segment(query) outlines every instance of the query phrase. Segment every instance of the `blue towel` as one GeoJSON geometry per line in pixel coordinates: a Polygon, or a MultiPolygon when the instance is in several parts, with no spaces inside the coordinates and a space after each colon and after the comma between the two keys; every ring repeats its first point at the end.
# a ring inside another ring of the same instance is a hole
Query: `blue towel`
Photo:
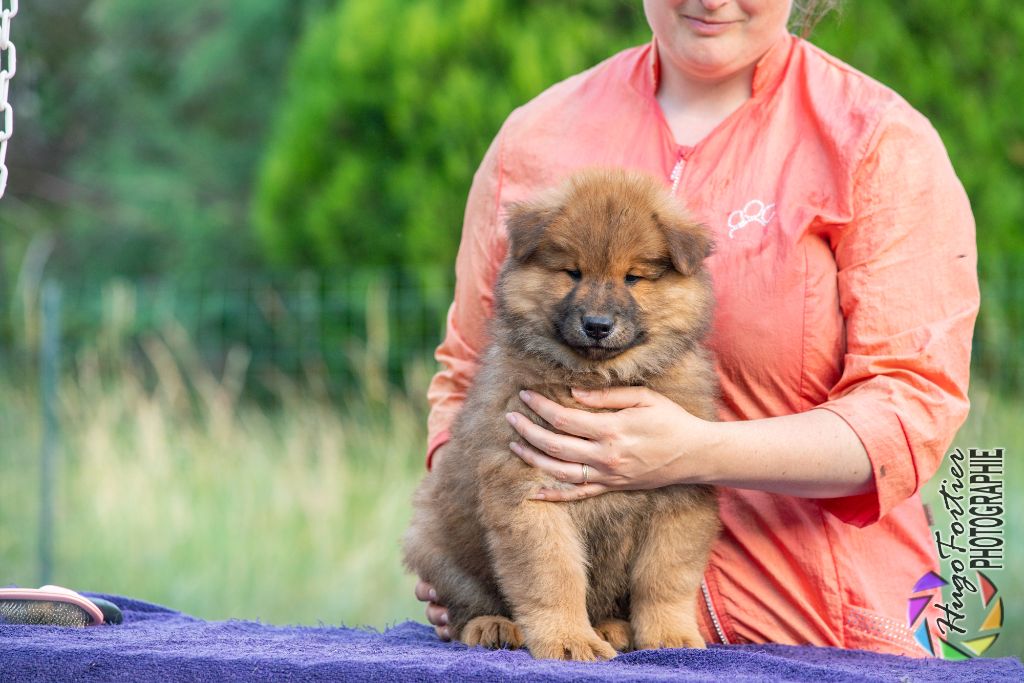
{"type": "Polygon", "coordinates": [[[812,646],[760,645],[713,646],[706,650],[664,650],[627,653],[609,662],[581,663],[534,660],[526,651],[494,651],[439,641],[428,626],[408,621],[382,632],[344,627],[284,627],[237,620],[207,622],[166,608],[122,597],[94,594],[120,605],[125,617],[123,625],[77,628],[0,624],[0,681],[270,681],[293,680],[424,681],[567,680],[736,681],[1014,681],[1024,681],[1024,666],[1016,659],[977,659],[966,662],[921,659],[812,646]]]}

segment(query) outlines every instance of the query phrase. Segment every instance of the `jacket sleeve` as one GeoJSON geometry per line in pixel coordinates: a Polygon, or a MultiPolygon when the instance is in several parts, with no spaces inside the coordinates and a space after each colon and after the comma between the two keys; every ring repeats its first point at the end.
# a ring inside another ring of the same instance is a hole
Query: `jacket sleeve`
{"type": "Polygon", "coordinates": [[[430,469],[433,453],[449,439],[451,425],[466,396],[466,392],[477,370],[480,356],[486,343],[487,321],[493,316],[493,288],[504,252],[504,244],[499,228],[501,177],[501,150],[503,134],[499,133],[491,145],[475,175],[467,202],[461,239],[456,262],[456,282],[453,302],[448,312],[445,338],[434,354],[442,369],[432,378],[427,394],[430,410],[428,418],[427,465],[430,469]]]}
{"type": "Polygon", "coordinates": [[[837,227],[831,238],[837,264],[840,303],[846,326],[846,347],[842,375],[821,407],[842,417],[858,435],[871,461],[876,491],[860,495],[819,501],[824,508],[845,522],[859,526],[871,525],[918,490],[935,472],[969,409],[967,394],[972,334],[979,303],[974,222],[968,200],[937,133],[921,115],[905,105],[888,111],[874,134],[853,181],[853,222],[837,227]]]}

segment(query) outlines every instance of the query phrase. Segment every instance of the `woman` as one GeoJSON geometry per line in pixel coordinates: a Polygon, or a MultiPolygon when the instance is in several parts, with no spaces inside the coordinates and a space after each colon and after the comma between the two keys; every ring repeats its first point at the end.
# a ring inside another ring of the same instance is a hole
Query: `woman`
{"type": "MultiPolygon", "coordinates": [[[[717,251],[708,261],[718,302],[711,340],[723,393],[720,422],[704,422],[648,389],[622,388],[577,399],[615,412],[596,414],[567,409],[535,395],[527,405],[566,435],[554,434],[513,413],[508,419],[532,447],[515,451],[527,463],[579,485],[571,493],[541,492],[551,504],[617,490],[700,482],[719,485],[723,529],[699,596],[702,632],[708,642],[808,643],[922,656],[904,622],[906,600],[919,576],[938,567],[918,489],[935,471],[966,412],[970,343],[978,302],[974,226],[968,202],[935,130],[894,92],[786,32],[792,0],[644,0],[654,39],[555,86],[509,116],[482,163],[470,194],[458,260],[455,298],[437,357],[446,367],[432,380],[429,459],[443,458],[448,429],[471,381],[491,310],[493,283],[506,248],[500,208],[552,185],[577,168],[596,165],[634,168],[663,177],[695,217],[713,229],[717,251]]],[[[446,634],[444,609],[422,581],[416,591],[442,638],[446,634]]]]}

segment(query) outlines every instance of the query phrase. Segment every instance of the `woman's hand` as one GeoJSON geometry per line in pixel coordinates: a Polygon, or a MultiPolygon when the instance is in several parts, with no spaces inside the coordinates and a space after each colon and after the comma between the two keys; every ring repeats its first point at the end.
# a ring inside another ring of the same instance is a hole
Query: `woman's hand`
{"type": "Polygon", "coordinates": [[[591,497],[612,490],[651,489],[673,484],[700,481],[696,458],[687,457],[705,439],[710,438],[709,423],[692,415],[671,400],[649,389],[641,387],[618,387],[599,391],[572,390],[573,396],[579,403],[590,407],[615,411],[596,413],[564,407],[534,392],[522,391],[519,398],[550,425],[564,434],[558,434],[535,424],[520,413],[509,413],[507,417],[514,428],[530,445],[510,444],[511,449],[526,462],[561,481],[579,484],[570,490],[542,489],[534,496],[539,499],[565,501],[591,497]]]}
{"type": "Polygon", "coordinates": [[[435,631],[441,640],[446,641],[451,639],[450,630],[448,626],[448,612],[446,607],[437,603],[437,595],[435,590],[432,585],[427,583],[420,579],[415,588],[415,594],[418,600],[428,603],[426,609],[426,616],[429,622],[435,627],[435,631]]]}
{"type": "MultiPolygon", "coordinates": [[[[557,434],[535,424],[519,413],[508,413],[507,418],[530,446],[510,445],[516,455],[560,481],[578,484],[569,490],[541,489],[535,497],[546,500],[569,501],[595,496],[610,490],[649,489],[673,484],[702,483],[810,498],[832,498],[864,494],[876,490],[873,467],[861,440],[844,419],[829,410],[819,409],[778,417],[729,422],[710,422],[697,418],[663,396],[646,388],[626,387],[586,393],[573,389],[574,399],[587,406],[615,410],[604,414],[566,408],[532,392],[520,392],[524,402],[551,426],[566,434],[557,434]]],[[[880,465],[879,476],[885,476],[885,467],[880,465]]]]}

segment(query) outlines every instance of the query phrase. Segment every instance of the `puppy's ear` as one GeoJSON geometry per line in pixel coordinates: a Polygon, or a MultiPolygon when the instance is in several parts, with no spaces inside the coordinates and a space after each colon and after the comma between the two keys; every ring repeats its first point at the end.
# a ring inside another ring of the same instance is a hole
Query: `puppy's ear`
{"type": "Polygon", "coordinates": [[[509,242],[509,253],[514,260],[521,262],[528,261],[540,245],[548,227],[560,213],[560,207],[552,204],[535,202],[522,202],[508,205],[506,223],[509,242]]]}
{"type": "Polygon", "coordinates": [[[713,251],[713,243],[707,226],[692,221],[674,212],[666,212],[654,216],[665,237],[674,268],[680,273],[686,276],[691,276],[699,270],[703,262],[713,251]]]}

